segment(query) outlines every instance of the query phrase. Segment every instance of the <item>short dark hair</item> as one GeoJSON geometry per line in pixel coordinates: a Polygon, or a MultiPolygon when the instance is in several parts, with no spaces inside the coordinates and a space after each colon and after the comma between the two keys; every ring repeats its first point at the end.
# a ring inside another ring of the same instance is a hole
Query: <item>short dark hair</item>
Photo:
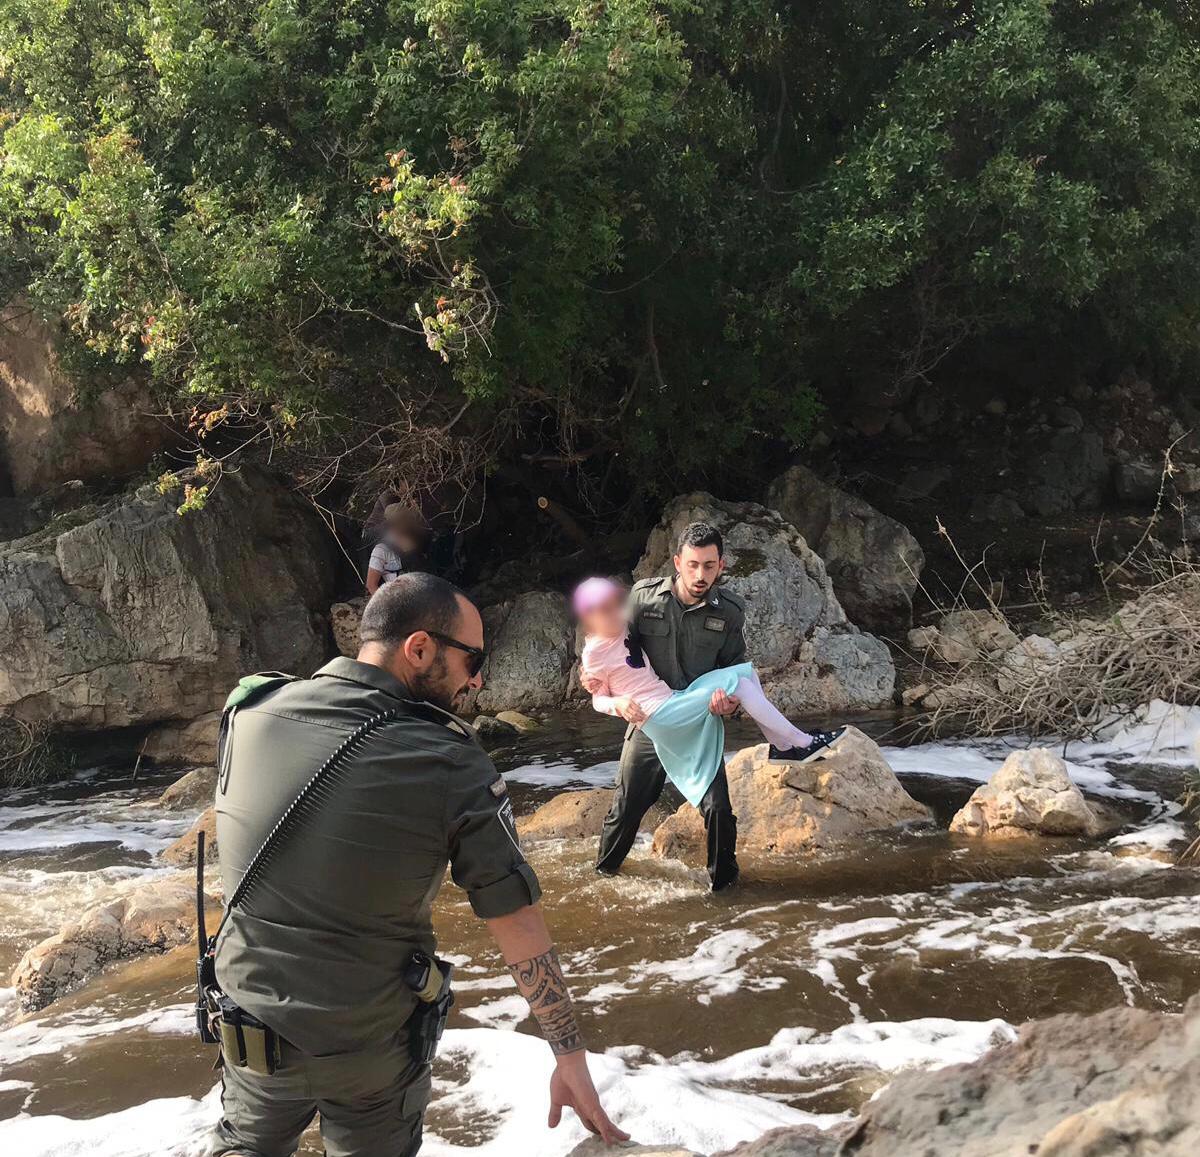
{"type": "Polygon", "coordinates": [[[691,523],[685,527],[679,536],[676,553],[681,553],[684,547],[700,548],[710,546],[716,547],[719,558],[723,557],[724,550],[723,537],[718,529],[711,524],[701,521],[691,523]]]}
{"type": "Polygon", "coordinates": [[[362,643],[377,643],[389,648],[400,646],[410,635],[420,630],[453,634],[461,612],[460,598],[466,597],[456,586],[437,576],[421,572],[399,574],[395,579],[379,588],[368,602],[363,612],[359,630],[362,643]]]}

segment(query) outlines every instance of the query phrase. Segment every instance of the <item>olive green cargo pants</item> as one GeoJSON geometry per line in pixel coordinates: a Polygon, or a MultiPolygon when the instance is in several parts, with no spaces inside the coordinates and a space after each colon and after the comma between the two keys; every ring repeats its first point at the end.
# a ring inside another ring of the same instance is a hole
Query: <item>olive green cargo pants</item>
{"type": "Polygon", "coordinates": [[[326,1157],[415,1157],[421,1145],[423,1116],[430,1096],[430,1067],[415,1065],[409,1054],[405,1035],[394,1046],[320,1057],[308,1056],[284,1042],[280,1067],[269,1077],[239,1067],[223,1067],[222,1117],[214,1130],[210,1152],[215,1157],[292,1157],[304,1131],[318,1113],[326,1157]]]}

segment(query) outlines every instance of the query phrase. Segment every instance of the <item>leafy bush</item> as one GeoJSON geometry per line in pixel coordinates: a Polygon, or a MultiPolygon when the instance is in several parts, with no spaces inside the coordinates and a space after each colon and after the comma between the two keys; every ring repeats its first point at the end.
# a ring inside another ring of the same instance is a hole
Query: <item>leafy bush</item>
{"type": "Polygon", "coordinates": [[[1183,368],[1197,347],[1197,56],[1189,8],[1128,0],[933,0],[786,5],[756,0],[258,0],[6,0],[0,16],[0,287],[64,318],[95,366],[146,364],[166,400],[195,406],[198,434],[211,430],[210,412],[323,458],[306,476],[321,486],[334,468],[367,488],[395,470],[426,483],[484,469],[502,453],[556,458],[598,510],[620,510],[632,495],[756,473],[765,443],[801,443],[822,403],[922,389],[951,350],[1016,332],[1085,350],[1149,355],[1183,368]]]}

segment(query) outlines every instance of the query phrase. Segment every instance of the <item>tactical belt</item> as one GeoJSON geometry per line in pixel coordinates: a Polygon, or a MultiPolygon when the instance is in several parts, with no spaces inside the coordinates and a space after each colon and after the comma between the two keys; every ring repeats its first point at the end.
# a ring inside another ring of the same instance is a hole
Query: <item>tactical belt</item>
{"type": "MultiPolygon", "coordinates": [[[[205,838],[202,830],[197,837],[197,885],[196,892],[198,947],[196,1022],[202,1042],[221,1045],[221,1061],[264,1075],[274,1074],[280,1063],[282,1042],[277,1033],[259,1019],[242,1009],[220,989],[215,972],[215,955],[219,939],[234,909],[245,902],[287,836],[316,813],[371,732],[406,715],[408,711],[387,711],[369,718],[332,752],[286,808],[249,863],[228,902],[216,933],[209,939],[205,921],[203,883],[205,838]]],[[[404,980],[418,998],[418,1008],[409,1018],[409,1045],[412,1058],[422,1065],[432,1062],[454,999],[451,987],[453,968],[448,962],[415,951],[405,971],[404,980]]],[[[222,730],[232,723],[233,711],[247,696],[227,708],[222,730]]],[[[253,684],[254,691],[273,689],[276,680],[253,684]]]]}

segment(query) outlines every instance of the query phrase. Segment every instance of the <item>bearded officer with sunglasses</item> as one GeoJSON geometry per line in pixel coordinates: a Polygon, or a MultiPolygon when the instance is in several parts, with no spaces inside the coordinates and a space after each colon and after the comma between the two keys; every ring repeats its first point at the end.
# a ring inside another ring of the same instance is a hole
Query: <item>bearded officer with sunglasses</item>
{"type": "Polygon", "coordinates": [[[504,782],[468,727],[451,714],[479,682],[484,655],[482,622],[477,608],[452,585],[430,574],[403,574],[373,595],[364,612],[357,659],[336,658],[307,680],[255,677],[226,709],[219,755],[217,833],[225,895],[231,897],[264,841],[316,771],[336,754],[343,764],[299,828],[261,868],[253,895],[231,907],[213,950],[219,1007],[236,1027],[222,1032],[223,1112],[212,1140],[212,1154],[281,1157],[295,1153],[303,1131],[318,1114],[327,1157],[410,1157],[420,1149],[422,1121],[430,1093],[430,1069],[414,1026],[425,1024],[420,987],[439,975],[430,911],[447,867],[495,939],[556,1060],[549,1087],[551,1128],[567,1106],[608,1144],[628,1139],[607,1117],[593,1086],[563,973],[539,906],[540,887],[519,846],[504,782]],[[269,1045],[237,1048],[258,1031],[261,1026],[269,1045]]]}

